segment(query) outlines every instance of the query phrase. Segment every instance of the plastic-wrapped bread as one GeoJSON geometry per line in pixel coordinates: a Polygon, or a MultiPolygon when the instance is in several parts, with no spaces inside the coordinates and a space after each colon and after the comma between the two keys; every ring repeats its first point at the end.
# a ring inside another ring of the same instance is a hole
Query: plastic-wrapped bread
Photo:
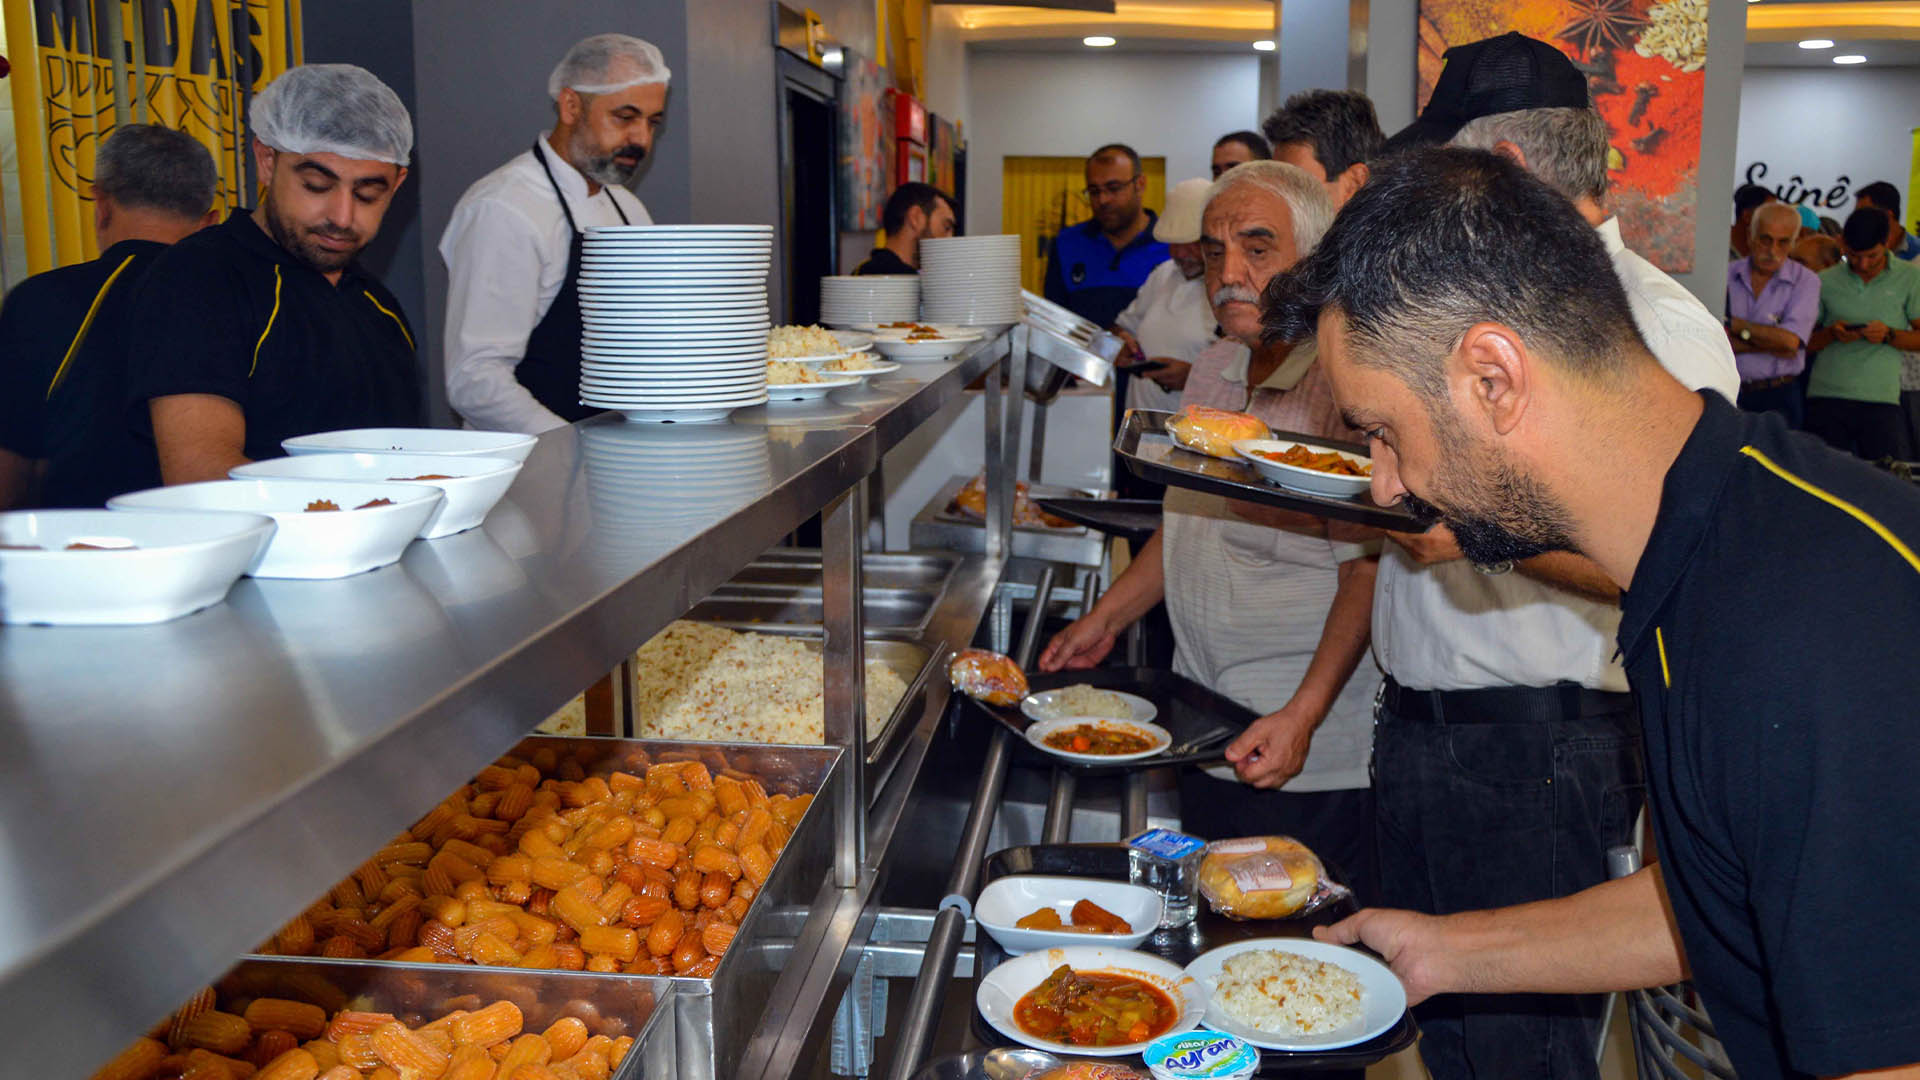
{"type": "Polygon", "coordinates": [[[1024,672],[1008,657],[990,651],[970,648],[962,651],[950,665],[950,681],[956,689],[986,703],[1001,706],[1014,705],[1028,694],[1028,684],[1024,672]]]}
{"type": "Polygon", "coordinates": [[[1200,890],[1215,912],[1236,919],[1274,919],[1298,916],[1351,894],[1350,890],[1331,881],[1319,857],[1302,843],[1287,836],[1267,836],[1210,842],[1200,867],[1200,890]]]}
{"type": "Polygon", "coordinates": [[[1264,422],[1248,414],[1199,406],[1187,406],[1167,421],[1167,430],[1182,447],[1222,459],[1239,460],[1232,444],[1237,440],[1270,438],[1272,433],[1264,422]]]}

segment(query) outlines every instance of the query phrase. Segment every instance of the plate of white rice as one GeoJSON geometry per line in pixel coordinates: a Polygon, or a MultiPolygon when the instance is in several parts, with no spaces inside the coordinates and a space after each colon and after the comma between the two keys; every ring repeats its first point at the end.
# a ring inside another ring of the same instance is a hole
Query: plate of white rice
{"type": "Polygon", "coordinates": [[[833,331],[817,326],[782,325],[771,328],[768,335],[768,346],[770,358],[806,364],[822,363],[842,357],[850,351],[840,343],[833,331]]]}
{"type": "MultiPolygon", "coordinates": [[[[742,632],[685,620],[674,622],[634,654],[634,714],[639,737],[811,745],[824,743],[823,662],[816,642],[793,636],[742,632]]],[[[869,659],[866,664],[866,723],[869,742],[879,735],[908,688],[905,680],[883,661],[869,659]]]]}
{"type": "Polygon", "coordinates": [[[1193,961],[1184,972],[1210,993],[1206,1024],[1261,1048],[1289,1051],[1333,1049],[1362,1043],[1391,1029],[1406,1011],[1405,990],[1389,968],[1369,955],[1346,947],[1300,938],[1249,939],[1209,951],[1193,961]]]}
{"type": "Polygon", "coordinates": [[[1067,687],[1030,694],[1020,702],[1021,711],[1029,718],[1037,721],[1073,717],[1093,717],[1126,720],[1142,723],[1152,722],[1157,717],[1157,709],[1151,701],[1133,694],[1096,687],[1088,684],[1076,684],[1067,687]]]}

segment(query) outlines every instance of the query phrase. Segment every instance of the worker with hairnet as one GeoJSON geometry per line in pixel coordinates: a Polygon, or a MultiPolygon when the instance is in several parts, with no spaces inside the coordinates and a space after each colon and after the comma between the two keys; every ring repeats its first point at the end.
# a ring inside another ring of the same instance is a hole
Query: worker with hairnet
{"type": "Polygon", "coordinates": [[[648,155],[664,119],[670,73],[659,50],[647,41],[609,32],[576,42],[552,72],[547,86],[558,116],[554,127],[524,151],[473,184],[456,205],[438,248],[450,272],[445,337],[445,380],[450,405],[473,428],[541,433],[600,411],[578,404],[582,330],[578,282],[584,231],[593,226],[653,224],[643,204],[627,187],[648,155]]]}
{"type": "Polygon", "coordinates": [[[407,169],[414,138],[409,114],[394,92],[368,71],[349,64],[316,64],[289,69],[256,95],[247,113],[261,192],[259,204],[182,240],[159,255],[132,304],[129,384],[135,422],[149,421],[163,481],[168,484],[224,478],[232,467],[254,459],[281,456],[281,440],[322,430],[415,425],[421,422],[420,375],[412,331],[395,297],[354,259],[374,237],[407,169]]]}

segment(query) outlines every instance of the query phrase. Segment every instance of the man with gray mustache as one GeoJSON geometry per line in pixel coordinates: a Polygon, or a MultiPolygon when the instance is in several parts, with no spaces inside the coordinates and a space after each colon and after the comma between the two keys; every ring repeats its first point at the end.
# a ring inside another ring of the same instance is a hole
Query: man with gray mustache
{"type": "MultiPolygon", "coordinates": [[[[1379,678],[1371,665],[1359,672],[1367,647],[1378,540],[1349,540],[1320,518],[1273,511],[1181,489],[1167,491],[1163,528],[1087,614],[1054,638],[1039,660],[1042,670],[1090,668],[1107,656],[1119,633],[1164,598],[1174,630],[1176,670],[1264,715],[1225,750],[1230,766],[1181,773],[1182,825],[1187,831],[1209,839],[1266,833],[1292,834],[1319,852],[1363,899],[1373,894],[1372,803],[1367,766],[1371,743],[1370,705],[1379,678]]],[[[1275,428],[1339,439],[1355,438],[1340,418],[1311,341],[1294,346],[1262,344],[1260,298],[1268,282],[1310,252],[1333,219],[1333,208],[1322,184],[1294,165],[1261,160],[1236,166],[1212,185],[1201,222],[1205,284],[1225,335],[1195,357],[1183,403],[1252,413],[1275,428]]]]}

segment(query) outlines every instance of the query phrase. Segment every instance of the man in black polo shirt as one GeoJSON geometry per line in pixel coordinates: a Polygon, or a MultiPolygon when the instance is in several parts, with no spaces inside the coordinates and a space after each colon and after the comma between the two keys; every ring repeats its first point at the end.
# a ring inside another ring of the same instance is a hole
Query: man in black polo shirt
{"type": "Polygon", "coordinates": [[[919,245],[922,238],[946,238],[954,235],[956,219],[953,204],[948,196],[932,185],[919,182],[907,182],[899,186],[888,199],[882,213],[882,226],[886,235],[886,244],[875,249],[853,272],[857,275],[917,274],[919,270],[919,245]]]}
{"type": "Polygon", "coordinates": [[[0,312],[0,507],[98,507],[111,496],[160,482],[152,448],[134,437],[125,409],[128,304],[158,252],[212,222],[218,177],[208,150],[188,134],[156,125],[133,124],[116,127],[96,152],[92,190],[98,259],[37,274],[10,291],[0,312]]]}
{"type": "Polygon", "coordinates": [[[265,192],[258,206],[177,244],[158,259],[134,304],[131,387],[136,410],[146,404],[163,479],[168,484],[223,478],[235,464],[281,454],[280,441],[301,434],[354,427],[414,425],[421,420],[419,375],[412,332],[394,296],[352,260],[375,235],[406,170],[413,139],[409,116],[396,95],[369,72],[351,65],[307,65],[284,73],[256,96],[249,111],[255,159],[265,192]]]}
{"type": "MultiPolygon", "coordinates": [[[[1512,162],[1484,151],[1420,150],[1382,162],[1310,258],[1268,290],[1268,328],[1288,340],[1314,333],[1338,402],[1373,447],[1373,496],[1450,525],[1468,557],[1482,565],[1564,549],[1591,556],[1624,591],[1620,645],[1642,711],[1658,862],[1636,874],[1551,901],[1440,917],[1375,908],[1319,933],[1324,939],[1368,945],[1390,961],[1416,1002],[1437,993],[1577,993],[1666,984],[1691,975],[1741,1080],[1808,1075],[1920,1076],[1920,856],[1920,741],[1910,731],[1920,676],[1898,647],[1920,635],[1920,497],[1905,484],[1788,430],[1776,416],[1743,414],[1712,394],[1694,394],[1660,368],[1639,336],[1603,244],[1570,204],[1512,162]]],[[[1591,790],[1580,797],[1602,802],[1622,793],[1591,790]]]]}

